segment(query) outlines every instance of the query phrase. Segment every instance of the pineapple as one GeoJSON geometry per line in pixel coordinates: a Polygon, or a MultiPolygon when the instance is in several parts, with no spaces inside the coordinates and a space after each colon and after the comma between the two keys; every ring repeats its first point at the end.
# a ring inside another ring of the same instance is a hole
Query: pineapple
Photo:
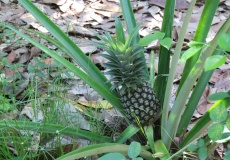
{"type": "Polygon", "coordinates": [[[148,82],[148,75],[145,71],[145,58],[140,56],[140,53],[144,51],[144,47],[140,46],[134,42],[134,37],[138,34],[139,26],[137,26],[130,35],[127,39],[122,42],[116,39],[108,33],[105,32],[106,38],[99,35],[97,35],[103,42],[95,41],[93,42],[100,48],[104,49],[108,54],[103,54],[101,55],[109,61],[103,65],[109,70],[105,74],[111,75],[110,83],[111,81],[113,85],[111,89],[116,89],[120,95],[121,101],[127,114],[127,117],[132,123],[137,124],[144,126],[155,121],[155,120],[159,118],[161,110],[160,103],[153,90],[148,82]]]}

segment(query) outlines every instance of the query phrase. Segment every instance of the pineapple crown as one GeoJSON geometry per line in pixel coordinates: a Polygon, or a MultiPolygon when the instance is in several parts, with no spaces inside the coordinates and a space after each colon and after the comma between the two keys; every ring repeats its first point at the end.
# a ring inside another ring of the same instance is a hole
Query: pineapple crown
{"type": "MultiPolygon", "coordinates": [[[[129,93],[133,90],[136,90],[138,86],[142,84],[148,80],[148,76],[144,70],[145,62],[145,58],[139,55],[144,51],[144,47],[140,46],[141,45],[136,44],[134,36],[136,37],[140,28],[140,25],[137,25],[127,38],[128,39],[122,38],[118,38],[116,39],[108,33],[105,33],[105,38],[97,34],[97,37],[103,42],[97,41],[93,41],[94,44],[105,51],[109,54],[100,54],[109,61],[103,65],[110,71],[104,72],[112,78],[108,81],[113,83],[112,89],[118,89],[121,94],[129,93]]],[[[115,33],[121,34],[116,36],[124,37],[123,28],[119,28],[123,30],[115,33]]],[[[116,30],[121,25],[121,21],[116,21],[116,30]]]]}

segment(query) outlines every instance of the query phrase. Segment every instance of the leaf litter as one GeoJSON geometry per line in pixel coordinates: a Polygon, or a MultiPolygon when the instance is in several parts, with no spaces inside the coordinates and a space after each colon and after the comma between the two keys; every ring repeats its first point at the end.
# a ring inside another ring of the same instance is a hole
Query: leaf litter
{"type": "MultiPolygon", "coordinates": [[[[90,39],[95,38],[93,32],[98,32],[102,34],[106,31],[115,34],[114,18],[122,16],[119,0],[62,0],[58,1],[54,0],[47,0],[37,1],[33,0],[34,4],[44,12],[49,18],[71,37],[73,37],[84,53],[89,54],[91,59],[100,69],[104,70],[103,65],[105,59],[101,57],[96,47],[89,43],[90,39]]],[[[40,57],[44,55],[41,50],[21,40],[17,38],[14,42],[6,36],[5,39],[0,39],[0,51],[8,54],[6,57],[9,64],[21,63],[20,70],[13,70],[7,66],[0,66],[7,78],[14,77],[7,81],[12,85],[21,78],[15,76],[15,72],[19,72],[22,76],[24,83],[17,83],[17,91],[10,91],[15,94],[15,98],[19,99],[24,96],[26,89],[30,87],[30,82],[35,76],[39,79],[44,79],[41,74],[32,76],[28,73],[30,64],[35,65],[34,60],[36,57],[40,57]]],[[[40,69],[44,75],[48,73],[54,78],[65,73],[66,77],[61,76],[62,80],[68,81],[68,86],[63,86],[63,90],[67,90],[67,99],[73,100],[83,106],[97,108],[98,104],[102,108],[105,121],[108,122],[113,121],[113,117],[123,117],[115,111],[111,115],[112,107],[87,85],[76,77],[70,74],[64,69],[52,72],[48,71],[46,66],[58,67],[54,59],[46,57],[40,62],[45,64],[37,67],[38,71],[40,69]],[[82,84],[77,87],[76,83],[82,84]]],[[[165,0],[151,0],[137,1],[131,0],[137,22],[143,24],[140,30],[140,35],[145,36],[151,33],[155,30],[160,30],[162,22],[165,0]]],[[[227,63],[215,70],[210,81],[203,94],[198,105],[197,109],[194,114],[192,126],[209,108],[214,102],[208,100],[208,96],[216,92],[227,91],[230,89],[230,69],[229,64],[230,60],[228,58],[227,63]]],[[[12,23],[17,26],[35,29],[44,33],[48,34],[48,31],[38,23],[36,19],[14,0],[0,0],[0,18],[3,22],[12,23]]],[[[222,0],[215,15],[210,31],[206,40],[210,42],[224,21],[230,16],[230,0],[222,0]]],[[[182,25],[186,10],[189,5],[189,1],[177,0],[176,6],[173,35],[173,46],[175,46],[182,25]]],[[[203,4],[201,1],[195,8],[190,21],[185,41],[186,42],[192,41],[193,36],[203,9],[203,4]]],[[[25,115],[34,122],[35,115],[30,102],[23,106],[20,114],[25,115]]],[[[184,66],[179,64],[178,65],[172,97],[171,105],[175,96],[175,92],[184,66]]],[[[40,97],[47,95],[48,91],[44,84],[37,87],[41,92],[40,97]]],[[[153,43],[146,48],[154,50],[158,54],[159,43],[153,43]]],[[[55,50],[58,48],[36,37],[37,40],[55,50]]],[[[43,121],[44,117],[39,109],[37,120],[43,121]]],[[[17,118],[17,112],[14,110],[5,114],[13,114],[12,119],[17,118]]],[[[52,81],[47,79],[43,82],[52,86],[52,81]]],[[[149,59],[149,53],[146,53],[147,63],[149,59]]],[[[33,135],[39,139],[37,143],[41,143],[38,135],[33,135]]],[[[158,61],[156,58],[155,67],[156,71],[158,61]]],[[[71,143],[66,141],[62,145],[67,145],[71,143]]],[[[4,33],[4,29],[0,29],[0,34],[4,33]]],[[[77,107],[73,107],[74,112],[78,110],[77,107]]],[[[36,71],[36,66],[33,71],[36,71]]],[[[36,146],[34,146],[36,151],[36,146]]]]}

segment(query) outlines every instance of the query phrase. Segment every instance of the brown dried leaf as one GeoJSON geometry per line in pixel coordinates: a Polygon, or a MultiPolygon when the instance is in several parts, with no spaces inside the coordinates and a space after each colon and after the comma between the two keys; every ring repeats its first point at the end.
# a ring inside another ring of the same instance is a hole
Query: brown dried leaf
{"type": "Polygon", "coordinates": [[[230,0],[226,0],[225,4],[228,6],[230,6],[230,0]]]}
{"type": "MultiPolygon", "coordinates": [[[[177,0],[176,3],[175,9],[176,8],[178,10],[187,9],[189,7],[189,3],[184,0],[177,0]]],[[[163,8],[165,7],[165,0],[149,0],[149,4],[154,5],[155,5],[159,6],[163,8]]]]}
{"type": "Polygon", "coordinates": [[[8,0],[0,0],[5,4],[7,4],[11,1],[8,0]]]}
{"type": "Polygon", "coordinates": [[[102,16],[98,14],[97,14],[94,12],[89,12],[90,15],[92,19],[96,20],[98,23],[103,23],[104,20],[102,16]]]}
{"type": "Polygon", "coordinates": [[[197,110],[200,114],[204,115],[207,111],[212,105],[213,104],[211,104],[206,101],[206,102],[203,103],[198,106],[197,110]]]}
{"type": "Polygon", "coordinates": [[[108,18],[113,17],[111,18],[116,17],[122,16],[121,15],[122,13],[121,12],[117,12],[113,13],[115,12],[103,11],[99,10],[95,10],[95,14],[96,13],[100,14],[106,17],[110,17],[108,18]]]}
{"type": "Polygon", "coordinates": [[[223,71],[227,71],[226,72],[230,70],[230,64],[225,64],[219,67],[219,69],[223,71]]]}
{"type": "Polygon", "coordinates": [[[83,46],[81,47],[82,46],[78,47],[85,53],[93,53],[96,49],[96,47],[91,45],[92,46],[83,46]]]}
{"type": "Polygon", "coordinates": [[[50,4],[51,3],[59,5],[61,5],[65,4],[67,0],[42,0],[42,3],[46,3],[50,4]]]}
{"type": "Polygon", "coordinates": [[[197,119],[201,117],[203,117],[201,116],[203,115],[198,112],[197,111],[196,109],[193,115],[193,118],[194,116],[196,120],[197,119]]]}
{"type": "Polygon", "coordinates": [[[79,15],[79,18],[80,16],[79,21],[82,22],[92,21],[93,19],[90,14],[91,11],[92,13],[92,10],[87,9],[79,15]]]}
{"type": "Polygon", "coordinates": [[[71,4],[71,9],[76,13],[74,14],[79,14],[80,13],[84,10],[86,5],[85,6],[84,2],[82,2],[74,1],[72,5],[71,4]]]}
{"type": "Polygon", "coordinates": [[[85,106],[89,107],[98,108],[109,109],[113,108],[113,107],[108,101],[104,100],[100,101],[76,101],[79,103],[85,106]]]}
{"type": "MultiPolygon", "coordinates": [[[[85,36],[90,36],[90,37],[94,36],[94,33],[92,32],[88,29],[84,27],[78,26],[70,26],[69,28],[69,32],[79,34],[85,36]]],[[[67,29],[67,26],[63,27],[67,29]]]]}
{"type": "Polygon", "coordinates": [[[230,89],[230,70],[227,71],[222,73],[220,78],[219,81],[216,82],[215,87],[217,88],[217,92],[222,91],[229,91],[230,89]]]}
{"type": "MultiPolygon", "coordinates": [[[[217,88],[213,87],[209,87],[208,97],[207,95],[208,98],[210,95],[217,93],[215,92],[217,92],[217,88]]],[[[207,98],[207,100],[209,103],[214,103],[216,101],[212,101],[207,98]]]]}
{"type": "Polygon", "coordinates": [[[71,4],[72,6],[73,1],[71,0],[67,0],[66,3],[62,4],[64,5],[59,6],[60,10],[63,12],[65,12],[70,9],[71,4]]]}
{"type": "Polygon", "coordinates": [[[37,56],[41,54],[41,50],[38,48],[34,46],[34,47],[31,48],[30,55],[30,59],[35,56],[37,56]]]}
{"type": "Polygon", "coordinates": [[[198,105],[197,109],[198,113],[202,114],[202,115],[206,113],[206,111],[210,108],[212,104],[208,103],[207,99],[209,91],[209,89],[207,86],[206,88],[198,104],[198,105]]]}
{"type": "MultiPolygon", "coordinates": [[[[14,74],[12,70],[8,68],[5,67],[4,69],[4,73],[6,78],[12,77],[14,74]]],[[[10,82],[14,81],[13,80],[13,79],[9,81],[10,82]]]]}
{"type": "Polygon", "coordinates": [[[8,62],[11,63],[14,61],[15,61],[17,54],[12,50],[7,56],[8,62]]]}
{"type": "MultiPolygon", "coordinates": [[[[28,77],[28,73],[22,73],[23,77],[27,78],[25,79],[24,80],[22,84],[21,82],[18,86],[18,90],[17,88],[15,95],[16,96],[27,88],[29,84],[30,80],[28,77]]],[[[20,70],[20,69],[21,68],[17,69],[20,70]]]]}
{"type": "Polygon", "coordinates": [[[18,8],[20,9],[15,9],[12,11],[13,15],[12,14],[8,20],[9,21],[13,22],[14,21],[15,22],[19,17],[20,19],[20,15],[21,16],[25,13],[25,9],[23,8],[18,8]]]}
{"type": "Polygon", "coordinates": [[[43,60],[40,62],[44,62],[46,66],[50,66],[54,64],[54,58],[47,58],[43,60]]]}
{"type": "Polygon", "coordinates": [[[51,7],[38,3],[34,3],[34,5],[36,5],[40,10],[51,18],[52,18],[52,17],[55,12],[52,8],[51,10],[51,7]]]}
{"type": "Polygon", "coordinates": [[[28,25],[32,25],[34,23],[38,21],[31,15],[33,14],[27,13],[25,14],[24,14],[19,18],[22,20],[28,24],[28,25]]]}
{"type": "Polygon", "coordinates": [[[157,14],[161,9],[160,8],[156,6],[152,6],[152,7],[148,9],[148,11],[154,18],[155,14],[157,14]]]}
{"type": "Polygon", "coordinates": [[[184,64],[178,64],[176,68],[176,72],[174,82],[178,81],[179,80],[180,80],[182,74],[184,69],[184,64]]]}
{"type": "Polygon", "coordinates": [[[21,55],[19,59],[19,63],[23,63],[22,64],[29,61],[30,57],[31,56],[27,53],[25,53],[21,55]]]}
{"type": "Polygon", "coordinates": [[[36,111],[38,112],[36,112],[34,110],[34,108],[33,108],[31,103],[30,103],[26,105],[21,112],[21,114],[26,116],[31,120],[34,122],[39,121],[43,121],[44,118],[43,115],[42,111],[40,109],[36,111]],[[37,113],[36,117],[35,114],[36,113],[37,113]],[[37,116],[37,121],[36,119],[37,116]]]}
{"type": "Polygon", "coordinates": [[[110,29],[115,26],[114,22],[110,22],[104,21],[104,24],[93,26],[95,28],[100,28],[106,31],[106,30],[110,29]]]}
{"type": "Polygon", "coordinates": [[[69,94],[80,95],[87,93],[91,90],[89,87],[90,86],[82,85],[76,84],[78,85],[71,86],[71,87],[68,91],[69,94]]]}
{"type": "Polygon", "coordinates": [[[17,56],[16,58],[20,58],[21,54],[25,54],[28,53],[28,49],[26,47],[22,47],[20,48],[19,48],[14,51],[17,56]]]}
{"type": "Polygon", "coordinates": [[[220,80],[219,76],[220,77],[222,71],[220,69],[216,69],[213,74],[210,80],[211,83],[215,83],[219,81],[220,80]]]}
{"type": "Polygon", "coordinates": [[[91,7],[95,9],[104,11],[117,12],[122,12],[121,8],[119,8],[121,7],[113,3],[102,4],[97,2],[96,3],[92,3],[91,6],[91,7]]]}
{"type": "Polygon", "coordinates": [[[149,7],[149,5],[148,1],[135,1],[130,3],[132,4],[134,10],[145,9],[146,11],[149,7]]]}
{"type": "MultiPolygon", "coordinates": [[[[103,65],[104,63],[108,61],[108,60],[104,58],[101,56],[99,55],[101,54],[93,54],[90,58],[93,62],[95,64],[99,64],[103,65]]],[[[105,51],[104,54],[106,54],[105,51]]]]}

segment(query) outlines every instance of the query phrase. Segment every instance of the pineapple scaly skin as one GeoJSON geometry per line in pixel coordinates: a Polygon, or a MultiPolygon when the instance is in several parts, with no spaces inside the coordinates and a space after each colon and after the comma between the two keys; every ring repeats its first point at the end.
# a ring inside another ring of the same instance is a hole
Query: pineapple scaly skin
{"type": "Polygon", "coordinates": [[[145,58],[139,55],[146,50],[141,46],[135,43],[134,38],[138,33],[139,27],[137,26],[131,33],[124,43],[116,39],[108,33],[105,33],[106,37],[104,37],[97,35],[102,41],[93,41],[95,45],[105,50],[108,54],[100,54],[109,61],[103,64],[109,70],[104,74],[108,74],[112,78],[108,80],[114,85],[110,88],[113,90],[116,89],[120,95],[121,100],[125,110],[127,113],[127,118],[134,124],[139,124],[143,126],[147,125],[152,122],[156,120],[160,117],[161,109],[160,103],[158,99],[149,84],[148,81],[149,76],[145,71],[145,58]]]}
{"type": "Polygon", "coordinates": [[[127,113],[127,117],[131,122],[135,124],[139,124],[142,126],[149,125],[147,124],[152,123],[158,119],[161,111],[160,102],[156,96],[152,89],[147,82],[146,82],[135,90],[134,90],[128,94],[124,94],[121,98],[122,103],[127,113]]]}

